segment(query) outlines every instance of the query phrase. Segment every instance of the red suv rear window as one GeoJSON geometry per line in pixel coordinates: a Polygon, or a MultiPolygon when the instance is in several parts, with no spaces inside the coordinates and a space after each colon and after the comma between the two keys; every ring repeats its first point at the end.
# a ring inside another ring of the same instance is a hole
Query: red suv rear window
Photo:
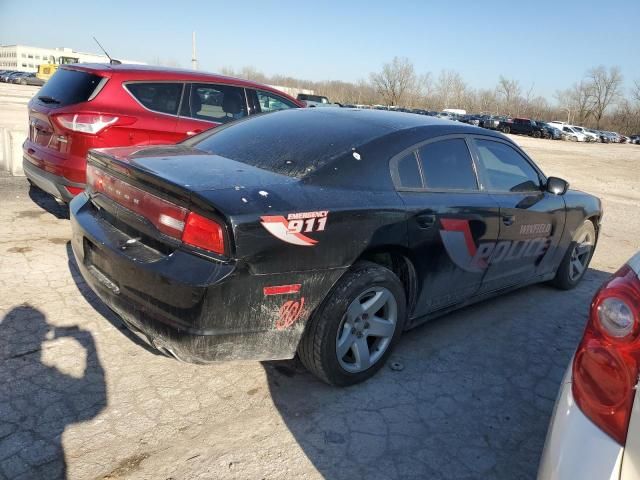
{"type": "Polygon", "coordinates": [[[79,70],[75,70],[60,68],[45,84],[38,93],[37,97],[39,101],[53,107],[60,107],[84,102],[90,99],[103,77],[79,70]]]}

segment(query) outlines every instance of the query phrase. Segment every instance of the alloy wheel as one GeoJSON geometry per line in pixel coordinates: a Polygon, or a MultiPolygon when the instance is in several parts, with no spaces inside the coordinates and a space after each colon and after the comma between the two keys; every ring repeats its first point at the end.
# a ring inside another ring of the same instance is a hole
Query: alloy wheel
{"type": "Polygon", "coordinates": [[[336,340],[336,353],[340,366],[349,373],[358,373],[366,370],[379,361],[390,344],[396,329],[398,314],[398,307],[395,297],[386,287],[376,286],[366,290],[355,298],[349,306],[338,329],[336,340]]]}
{"type": "Polygon", "coordinates": [[[587,231],[583,233],[577,241],[571,253],[569,269],[569,276],[572,281],[575,281],[581,277],[586,269],[587,268],[594,242],[591,233],[587,231]]]}

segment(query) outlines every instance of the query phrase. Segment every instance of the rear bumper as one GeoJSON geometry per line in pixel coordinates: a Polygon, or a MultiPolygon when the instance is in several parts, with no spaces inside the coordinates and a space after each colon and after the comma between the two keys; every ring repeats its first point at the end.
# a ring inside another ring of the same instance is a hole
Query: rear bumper
{"type": "Polygon", "coordinates": [[[538,473],[538,480],[619,480],[624,448],[601,430],[586,417],[578,407],[573,399],[571,385],[571,368],[569,368],[563,380],[550,423],[538,473]]]}
{"type": "Polygon", "coordinates": [[[72,248],[77,265],[84,279],[101,300],[117,313],[131,330],[148,343],[162,352],[191,363],[204,363],[222,360],[269,360],[293,358],[307,319],[344,270],[338,269],[321,272],[253,275],[249,268],[201,257],[180,247],[166,254],[150,250],[102,218],[84,193],[71,201],[72,248]],[[300,293],[282,295],[264,296],[264,286],[302,283],[300,293]],[[281,312],[286,302],[299,302],[299,315],[284,327],[281,312]]]}
{"type": "Polygon", "coordinates": [[[75,195],[64,187],[71,187],[81,189],[85,188],[84,184],[72,182],[65,178],[46,171],[39,168],[31,162],[25,156],[23,159],[23,169],[26,176],[34,185],[46,192],[66,202],[70,202],[75,195]]]}

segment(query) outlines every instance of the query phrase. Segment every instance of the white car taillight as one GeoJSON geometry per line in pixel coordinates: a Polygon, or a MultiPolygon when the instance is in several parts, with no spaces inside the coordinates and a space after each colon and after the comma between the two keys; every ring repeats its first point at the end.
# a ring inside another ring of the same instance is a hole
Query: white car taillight
{"type": "Polygon", "coordinates": [[[81,113],[75,114],[71,113],[69,114],[60,114],[53,117],[61,127],[76,132],[91,134],[96,134],[103,130],[109,126],[114,124],[120,120],[118,116],[103,114],[81,113]]]}

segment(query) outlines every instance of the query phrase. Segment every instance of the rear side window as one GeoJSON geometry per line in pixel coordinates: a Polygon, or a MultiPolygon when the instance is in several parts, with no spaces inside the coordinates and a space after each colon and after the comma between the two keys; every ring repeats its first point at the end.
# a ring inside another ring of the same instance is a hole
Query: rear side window
{"type": "Polygon", "coordinates": [[[37,97],[40,102],[57,106],[65,106],[84,102],[90,99],[103,77],[98,76],[84,71],[66,69],[61,68],[47,81],[38,93],[37,97]]]}
{"type": "Polygon", "coordinates": [[[397,173],[400,187],[405,188],[422,188],[423,186],[415,152],[411,152],[397,161],[397,173]]]}
{"type": "Polygon", "coordinates": [[[526,159],[512,147],[503,143],[484,140],[476,140],[480,162],[485,172],[489,190],[499,192],[527,192],[540,190],[540,179],[536,171],[526,159]]]}
{"type": "Polygon", "coordinates": [[[236,87],[223,85],[203,84],[192,84],[189,96],[184,102],[181,114],[196,119],[220,123],[226,123],[247,116],[247,109],[243,89],[236,87]]]}
{"type": "Polygon", "coordinates": [[[463,190],[477,190],[478,186],[472,160],[465,141],[461,139],[451,139],[434,142],[425,145],[418,150],[426,185],[428,189],[463,190]]]}
{"type": "Polygon", "coordinates": [[[294,103],[287,100],[279,96],[269,93],[263,91],[257,90],[256,92],[261,112],[264,113],[282,110],[297,107],[294,103]]]}
{"type": "Polygon", "coordinates": [[[157,112],[176,115],[182,93],[183,83],[149,83],[143,82],[141,83],[130,83],[125,86],[135,99],[148,109],[157,112]]]}

